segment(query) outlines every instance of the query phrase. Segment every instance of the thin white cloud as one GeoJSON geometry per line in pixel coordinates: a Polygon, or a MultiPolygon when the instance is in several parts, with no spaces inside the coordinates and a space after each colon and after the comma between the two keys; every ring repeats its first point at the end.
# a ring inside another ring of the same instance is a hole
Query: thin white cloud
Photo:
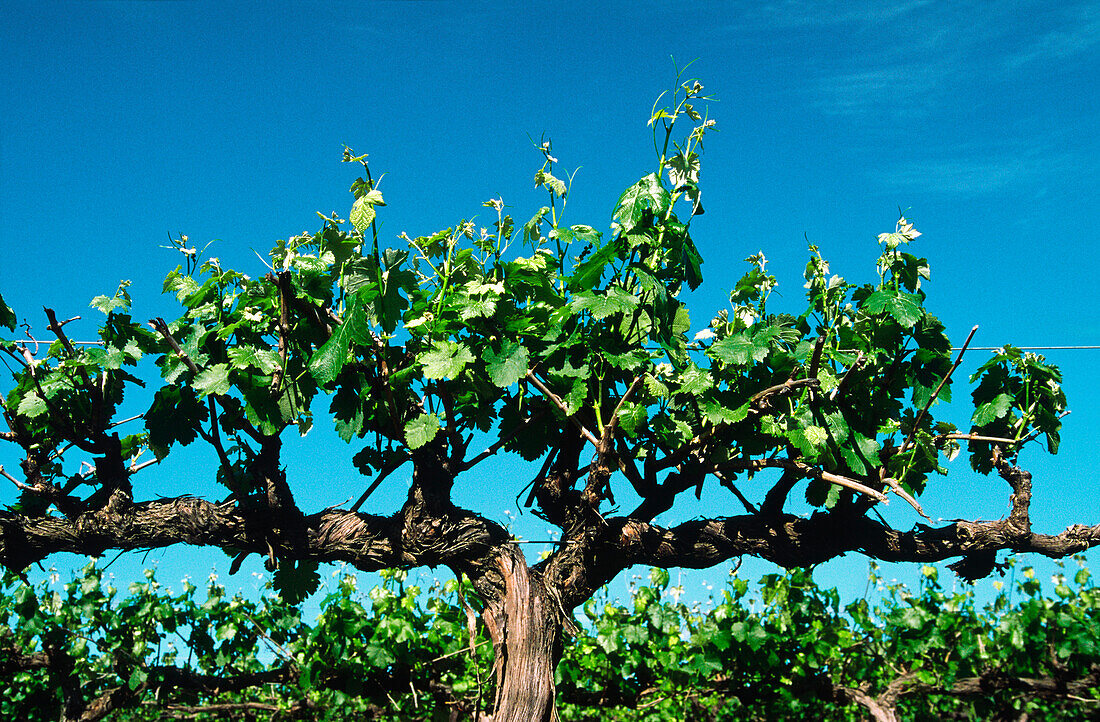
{"type": "Polygon", "coordinates": [[[977,77],[991,83],[1011,80],[1024,67],[1065,62],[1100,48],[1100,6],[1090,2],[1061,5],[1052,16],[1045,16],[1046,28],[1033,27],[1029,6],[956,6],[915,0],[876,10],[846,10],[842,7],[833,7],[834,12],[812,11],[800,16],[797,9],[804,6],[793,1],[772,4],[770,14],[779,23],[789,23],[802,16],[806,24],[833,25],[841,23],[881,26],[883,32],[870,35],[865,44],[819,74],[812,91],[822,112],[839,115],[911,114],[915,107],[893,102],[901,92],[926,103],[959,102],[960,89],[977,77]]]}
{"type": "Polygon", "coordinates": [[[1034,63],[1053,62],[1064,61],[1089,51],[1100,45],[1100,6],[1087,4],[1068,8],[1062,26],[1048,31],[1026,40],[1023,46],[1006,58],[1006,66],[1010,69],[1016,69],[1034,63]]]}
{"type": "Polygon", "coordinates": [[[834,116],[839,127],[864,131],[867,144],[883,139],[906,148],[918,157],[897,162],[896,167],[867,171],[880,186],[934,193],[974,196],[1020,191],[1039,196],[1065,184],[1067,179],[1096,170],[1094,157],[1082,152],[1080,134],[1067,129],[1062,138],[1040,108],[999,108],[1045,75],[1057,75],[1065,64],[1086,61],[1100,49],[1100,5],[1093,0],[1065,0],[1052,6],[1048,0],[1022,0],[1009,4],[909,0],[875,5],[835,0],[814,3],[797,0],[766,0],[761,4],[737,3],[738,21],[721,31],[744,38],[755,35],[763,49],[786,38],[809,39],[813,55],[795,68],[803,79],[798,91],[823,115],[834,116]],[[979,148],[973,144],[974,133],[980,133],[979,148]],[[1004,111],[1005,122],[992,120],[1004,111]]]}
{"type": "Polygon", "coordinates": [[[912,116],[924,113],[925,106],[941,88],[945,68],[924,66],[912,63],[904,63],[850,73],[841,73],[819,78],[814,89],[815,103],[823,112],[838,115],[852,115],[870,113],[892,117],[898,114],[912,116]]]}
{"type": "Polygon", "coordinates": [[[932,4],[932,0],[911,0],[891,4],[885,3],[866,4],[845,2],[838,0],[827,2],[808,0],[780,0],[753,6],[753,10],[748,14],[775,26],[792,27],[849,24],[877,24],[893,21],[903,17],[914,11],[932,4]]]}
{"type": "Polygon", "coordinates": [[[914,162],[902,161],[894,167],[876,175],[875,181],[880,185],[889,188],[904,188],[929,193],[940,193],[955,196],[978,196],[1025,188],[1035,197],[1046,195],[1049,182],[1075,174],[1079,175],[1085,172],[1087,163],[1077,156],[1056,150],[1050,144],[1034,144],[1027,147],[1013,147],[992,145],[980,148],[953,148],[949,150],[950,156],[933,157],[914,162]]]}
{"type": "Polygon", "coordinates": [[[917,186],[923,189],[954,195],[977,195],[996,192],[1033,176],[1037,169],[1032,165],[1015,158],[982,158],[978,159],[949,159],[938,161],[925,161],[915,164],[908,164],[897,168],[884,179],[893,186],[917,186]]]}

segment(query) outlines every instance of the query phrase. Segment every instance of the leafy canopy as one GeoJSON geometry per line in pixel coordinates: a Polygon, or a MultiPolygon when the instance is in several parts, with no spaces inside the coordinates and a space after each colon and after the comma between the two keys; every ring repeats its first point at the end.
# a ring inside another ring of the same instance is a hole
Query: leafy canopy
{"type": "MultiPolygon", "coordinates": [[[[187,261],[167,275],[162,288],[183,306],[180,317],[147,325],[134,319],[126,286],[91,303],[104,314],[99,346],[73,347],[59,331],[45,358],[32,359],[15,341],[2,341],[6,353],[24,363],[4,401],[14,438],[31,453],[36,478],[66,494],[104,483],[107,463],[79,473],[64,468],[62,450],[71,446],[137,468],[146,449],[158,458],[201,437],[218,450],[217,480],[240,499],[262,491],[256,460],[289,426],[307,434],[320,396],[325,397],[340,437],[357,446],[353,461],[363,473],[381,478],[424,450],[439,449],[459,474],[486,457],[466,453],[474,437],[531,461],[554,456],[565,429],[575,429],[595,450],[593,469],[619,473],[587,488],[584,502],[597,515],[625,479],[644,500],[701,486],[709,474],[736,492],[736,478],[774,467],[808,481],[804,494],[811,505],[867,510],[893,492],[911,502],[966,442],[974,468],[987,474],[993,467],[993,444],[1010,460],[1023,443],[1042,434],[1054,453],[1065,402],[1058,371],[1041,357],[1007,347],[974,374],[972,427],[965,431],[937,418],[935,402],[951,400],[952,347],[943,325],[925,306],[929,263],[909,250],[919,233],[905,216],[878,238],[882,250],[871,282],[855,283],[833,273],[814,245],[805,269],[806,306],[798,312],[777,311],[771,298],[776,284],[763,254],[752,255],[723,308],[699,331],[679,293],[702,283],[703,259],[692,237],[692,222],[704,213],[700,187],[703,140],[715,125],[702,111],[708,98],[696,81],[676,88],[669,105],[651,113],[657,166],[623,191],[612,211],[610,229],[564,222],[571,186],[548,142],[537,147],[544,160],[534,179],[549,201],[521,226],[505,213],[502,199],[485,201],[496,217],[486,228],[467,220],[429,235],[402,235],[387,248],[376,230],[386,200],[364,157],[345,149],[344,160],[365,169],[351,187],[350,220],[324,216],[319,231],[279,241],[270,254],[270,272],[255,278],[200,256],[184,236],[174,242],[187,261]],[[146,356],[154,356],[162,378],[152,388],[142,430],[120,436],[112,420],[128,386],[145,385],[130,372],[146,356]]],[[[21,493],[20,512],[43,514],[49,501],[31,487],[21,493]]],[[[316,576],[311,562],[283,573],[290,588],[316,576]]],[[[18,317],[0,298],[0,325],[14,331],[18,317]]]]}

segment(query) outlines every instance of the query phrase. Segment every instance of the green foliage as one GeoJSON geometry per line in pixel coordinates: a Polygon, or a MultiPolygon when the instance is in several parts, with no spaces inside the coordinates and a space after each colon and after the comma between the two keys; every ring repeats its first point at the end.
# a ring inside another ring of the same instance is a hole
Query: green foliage
{"type": "Polygon", "coordinates": [[[296,562],[289,560],[284,560],[273,575],[272,586],[289,605],[296,605],[314,593],[319,588],[320,580],[318,571],[319,562],[300,560],[296,562]]]}
{"type": "MultiPolygon", "coordinates": [[[[24,374],[7,401],[46,447],[55,444],[60,431],[104,416],[72,374],[105,372],[116,397],[133,378],[120,369],[154,353],[164,380],[145,416],[147,445],[161,458],[176,443],[187,445],[215,423],[240,451],[250,435],[277,435],[288,426],[310,429],[314,396],[328,393],[343,439],[365,438],[372,447],[403,445],[410,451],[477,433],[493,434],[505,448],[519,451],[531,444],[510,440],[516,427],[508,408],[523,408],[525,416],[572,417],[597,433],[612,422],[607,403],[640,379],[644,382],[617,417],[630,455],[674,459],[688,440],[699,440],[698,458],[725,468],[731,480],[755,459],[792,458],[881,487],[872,469],[884,467],[910,491],[922,491],[930,473],[943,471],[939,456],[958,446],[924,405],[950,398],[950,344],[939,321],[925,310],[921,281],[929,277],[928,264],[905,250],[919,234],[904,217],[892,233],[882,234],[877,283],[855,285],[833,275],[814,247],[806,272],[808,308],[799,315],[773,312],[769,300],[776,283],[760,253],[730,293],[730,305],[689,341],[690,318],[677,293],[700,284],[702,260],[689,233],[690,219],[699,214],[700,144],[714,122],[700,117],[701,86],[685,84],[675,95],[676,107],[655,110],[651,124],[666,131],[658,168],[626,189],[614,207],[610,237],[587,225],[561,225],[568,187],[552,173],[556,160],[546,143],[537,181],[551,199],[519,233],[498,199],[485,202],[498,212],[493,232],[467,221],[429,236],[403,237],[403,247],[380,249],[373,228],[383,197],[370,177],[352,184],[351,228],[337,217],[325,218],[321,231],[279,242],[270,254],[274,272],[258,280],[220,266],[216,258],[200,264],[184,237],[175,242],[189,261],[168,275],[163,286],[185,307],[183,315],[154,335],[130,318],[125,283],[112,299],[100,295],[92,304],[107,315],[105,348],[68,350],[55,343],[35,378],[24,374]],[[817,385],[752,403],[763,391],[802,376],[817,385]],[[531,255],[505,253],[517,238],[531,244],[531,255]],[[677,119],[700,121],[678,142],[677,119]],[[537,374],[548,393],[534,393],[528,377],[537,374]],[[688,222],[679,221],[676,209],[687,202],[688,222]],[[217,399],[221,414],[213,418],[208,399],[217,399]],[[179,350],[164,348],[170,336],[179,350]]],[[[1002,361],[985,365],[975,397],[974,433],[1022,440],[1034,429],[1046,434],[1049,449],[1056,450],[1062,403],[1055,370],[1036,358],[1007,352],[1002,361]]],[[[840,491],[819,488],[807,497],[815,504],[833,505],[840,491]]],[[[974,442],[975,467],[988,472],[990,448],[974,442]]],[[[364,472],[378,471],[370,453],[359,456],[364,472]]],[[[12,326],[8,306],[0,305],[0,322],[12,326]]],[[[236,476],[223,467],[219,474],[228,483],[236,476]]]]}
{"type": "Polygon", "coordinates": [[[14,312],[4,301],[2,296],[0,296],[0,324],[12,331],[16,330],[17,318],[14,312]]]}
{"type": "MultiPolygon", "coordinates": [[[[1045,435],[1048,451],[1056,454],[1060,441],[1059,431],[1066,406],[1066,398],[1061,386],[1061,372],[1039,355],[1024,352],[1007,345],[972,375],[971,382],[979,382],[972,395],[975,407],[972,420],[974,434],[994,438],[1007,438],[1016,441],[1029,437],[1045,435]]],[[[971,463],[975,469],[987,473],[991,470],[990,442],[986,441],[972,445],[971,463]]]]}
{"type": "MultiPolygon", "coordinates": [[[[222,511],[278,564],[271,588],[293,604],[319,589],[317,558],[338,558],[347,552],[303,546],[302,519],[278,455],[284,432],[308,433],[324,397],[340,438],[356,447],[352,463],[376,484],[406,461],[427,464],[431,493],[410,495],[405,510],[426,516],[387,541],[381,558],[362,553],[364,569],[391,563],[485,567],[498,541],[450,546],[456,523],[469,524],[463,539],[503,539],[505,531],[445,498],[455,479],[500,450],[543,465],[529,502],[582,546],[572,579],[607,573],[584,567],[593,559],[612,569],[603,528],[614,511],[613,486],[628,482],[644,501],[635,521],[646,524],[680,492],[719,481],[755,512],[733,484],[764,469],[782,468],[784,477],[759,513],[780,513],[790,486],[801,481],[808,504],[859,519],[890,492],[914,500],[967,442],[974,469],[986,473],[1040,435],[1054,454],[1066,403],[1057,368],[1008,346],[975,373],[969,434],[938,416],[952,396],[953,351],[943,324],[926,307],[930,263],[909,251],[920,234],[904,215],[878,239],[882,254],[861,283],[836,275],[814,245],[804,272],[806,306],[779,310],[773,297],[777,284],[763,253],[752,254],[723,307],[697,332],[680,292],[701,285],[703,261],[690,227],[701,214],[702,141],[715,129],[700,82],[687,81],[650,114],[656,165],[619,195],[607,230],[565,222],[572,177],[561,171],[549,141],[536,146],[543,162],[534,177],[547,202],[519,227],[500,198],[484,201],[497,218],[483,228],[470,219],[424,236],[401,235],[387,248],[376,230],[385,202],[365,159],[345,147],[344,161],[362,164],[365,176],[353,181],[348,219],[323,215],[318,231],[277,241],[260,277],[225,268],[178,237],[170,245],[185,258],[161,286],[181,305],[178,319],[136,322],[126,284],[90,303],[104,315],[97,345],[74,345],[48,310],[53,341],[42,355],[15,341],[0,340],[14,377],[0,405],[10,441],[25,451],[17,525],[38,523],[55,508],[68,520],[122,516],[144,451],[158,459],[201,438],[217,452],[214,478],[230,492],[222,511]],[[115,416],[127,393],[147,385],[133,374],[153,361],[160,376],[142,396],[141,428],[122,436],[115,416]],[[540,496],[549,472],[573,486],[540,496]],[[419,549],[422,528],[443,535],[419,549]],[[475,439],[487,452],[468,456],[475,439]]],[[[688,699],[746,718],[750,707],[809,717],[847,714],[826,698],[804,690],[749,704],[749,690],[792,683],[882,686],[887,669],[908,669],[952,679],[980,667],[938,668],[921,656],[929,647],[874,647],[882,628],[925,632],[949,602],[925,589],[921,608],[902,598],[863,625],[858,608],[838,617],[836,600],[800,575],[767,579],[760,610],[745,609],[737,584],[706,614],[669,601],[668,573],[657,573],[626,607],[584,608],[593,632],[569,647],[559,684],[579,701],[583,690],[609,689],[606,706],[643,704],[656,715],[683,719],[688,699]],[[862,668],[837,654],[873,659],[862,668]]],[[[284,624],[269,640],[294,665],[294,689],[335,707],[362,698],[399,716],[442,713],[444,702],[478,705],[488,651],[465,628],[465,612],[436,600],[426,621],[416,597],[395,581],[364,603],[347,590],[335,595],[318,627],[297,629],[264,598],[244,624],[211,587],[208,601],[158,596],[152,580],[137,596],[161,614],[136,634],[126,633],[92,569],[78,585],[87,596],[40,604],[37,593],[15,590],[12,599],[30,650],[67,630],[87,630],[73,648],[89,693],[113,683],[137,692],[155,687],[156,666],[177,658],[155,645],[186,627],[189,664],[212,674],[259,670],[256,630],[284,624]],[[417,647],[439,629],[451,646],[417,647]]],[[[0,297],[0,326],[15,331],[21,321],[0,297]]],[[[88,544],[117,544],[95,523],[88,544]]],[[[224,544],[233,534],[191,535],[224,544]]],[[[977,653],[982,664],[1009,662],[977,653]]],[[[466,599],[464,586],[442,592],[466,599]]]]}
{"type": "Polygon", "coordinates": [[[418,449],[433,440],[440,429],[440,418],[434,414],[422,414],[409,421],[405,428],[405,440],[410,450],[418,449]]]}
{"type": "MultiPolygon", "coordinates": [[[[841,607],[838,592],[817,587],[808,572],[766,575],[755,588],[736,575],[706,603],[685,604],[666,570],[652,570],[648,584],[634,584],[626,605],[594,599],[584,605],[581,634],[567,641],[557,673],[562,718],[583,720],[780,719],[863,719],[866,711],[837,692],[858,687],[875,697],[902,676],[926,688],[900,698],[901,719],[988,718],[1010,711],[1044,719],[1077,719],[1100,692],[1090,672],[1100,648],[1100,592],[1086,568],[1053,578],[1053,596],[1044,596],[1031,568],[1017,569],[988,604],[978,606],[974,591],[945,591],[934,568],[925,567],[918,591],[885,582],[872,571],[869,596],[841,607]],[[1021,694],[1002,682],[1015,677],[1085,682],[1088,691],[1077,702],[1021,694]],[[976,695],[958,697],[945,693],[959,682],[983,677],[1003,684],[976,695]]],[[[492,699],[490,646],[483,631],[472,630],[465,607],[471,588],[452,580],[424,592],[399,571],[383,572],[383,586],[359,592],[354,576],[337,573],[315,621],[309,623],[265,589],[256,601],[229,596],[212,576],[202,593],[187,579],[178,593],[164,588],[151,571],[123,597],[91,563],[59,591],[55,585],[31,587],[8,576],[0,595],[0,663],[8,664],[49,644],[70,656],[87,701],[121,684],[136,692],[118,719],[154,719],[179,707],[253,701],[286,709],[305,696],[321,719],[434,719],[456,708],[471,714],[492,699]],[[246,673],[286,668],[297,670],[283,682],[219,694],[157,685],[169,666],[229,680],[246,673]]],[[[0,713],[4,719],[43,720],[57,718],[57,681],[46,668],[34,667],[5,676],[0,713]]]]}

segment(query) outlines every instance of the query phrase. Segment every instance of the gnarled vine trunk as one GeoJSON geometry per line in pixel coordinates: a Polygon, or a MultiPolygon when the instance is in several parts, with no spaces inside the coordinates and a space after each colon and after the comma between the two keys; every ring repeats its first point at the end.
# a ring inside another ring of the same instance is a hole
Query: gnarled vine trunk
{"type": "Polygon", "coordinates": [[[561,654],[563,628],[568,624],[563,610],[551,591],[532,575],[522,554],[513,546],[507,546],[498,560],[505,589],[503,598],[487,606],[482,614],[495,648],[494,674],[496,681],[496,694],[492,722],[558,722],[555,699],[554,671],[561,654]]]}

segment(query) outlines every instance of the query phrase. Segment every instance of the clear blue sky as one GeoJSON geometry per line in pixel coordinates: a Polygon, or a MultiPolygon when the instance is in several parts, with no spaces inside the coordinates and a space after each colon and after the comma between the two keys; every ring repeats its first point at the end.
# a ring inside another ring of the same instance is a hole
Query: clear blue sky
{"type": "MultiPolygon", "coordinates": [[[[1093,222],[1100,213],[1100,6],[1095,2],[940,3],[726,2],[523,3],[521,9],[476,2],[213,3],[199,2],[8,2],[0,7],[0,171],[0,294],[42,330],[41,305],[93,319],[87,301],[131,278],[138,317],[172,314],[171,299],[159,296],[160,280],[179,260],[161,247],[169,234],[185,233],[211,254],[254,274],[272,241],[318,227],[315,211],[347,213],[354,170],[338,161],[344,143],[368,154],[389,205],[380,213],[384,235],[427,233],[487,211],[480,202],[500,194],[521,223],[543,202],[530,185],[540,161],[528,138],[550,137],[563,166],[577,168],[567,221],[606,228],[618,192],[654,166],[646,120],[655,97],[674,82],[674,57],[721,99],[710,109],[722,133],[708,137],[701,180],[708,213],[693,224],[707,282],[691,299],[697,327],[724,304],[724,291],[742,271],[741,259],[763,249],[792,309],[799,308],[807,238],[820,246],[836,272],[858,281],[872,276],[876,234],[891,229],[901,206],[924,234],[915,248],[933,264],[930,304],[959,342],[978,323],[977,345],[1080,345],[1100,343],[1093,222]]],[[[1072,522],[1100,523],[1093,458],[1100,426],[1099,351],[1048,352],[1065,373],[1071,408],[1061,454],[1051,460],[1036,447],[1022,459],[1037,474],[1033,516],[1039,531],[1055,531],[1072,522]]],[[[924,502],[932,517],[1000,517],[1008,504],[1004,482],[972,477],[962,459],[924,502]]],[[[342,446],[297,447],[289,470],[324,472],[303,485],[324,490],[302,502],[312,509],[356,497],[362,487],[342,446]]],[[[146,493],[179,493],[194,488],[185,465],[150,474],[146,493]]],[[[516,491],[482,495],[470,489],[469,503],[501,521],[516,491]]],[[[197,578],[225,556],[154,554],[149,559],[192,567],[197,578]]],[[[862,561],[844,560],[818,575],[826,583],[862,581],[862,561]]],[[[717,493],[689,513],[736,513],[717,493]]],[[[887,517],[906,529],[917,519],[896,503],[887,517]]],[[[395,477],[378,501],[401,499],[405,485],[395,477]]],[[[538,537],[546,531],[524,518],[516,527],[538,537]]]]}

